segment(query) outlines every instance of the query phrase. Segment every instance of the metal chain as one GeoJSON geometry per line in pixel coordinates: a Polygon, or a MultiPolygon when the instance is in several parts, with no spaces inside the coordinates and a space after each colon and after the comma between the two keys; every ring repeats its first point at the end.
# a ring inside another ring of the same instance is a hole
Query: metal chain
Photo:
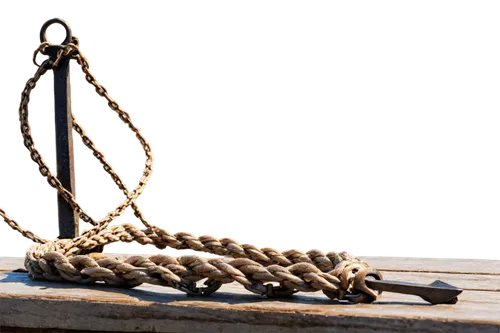
{"type": "MultiPolygon", "coordinates": [[[[83,221],[91,223],[94,227],[83,233],[80,237],[74,238],[76,247],[81,236],[90,237],[107,227],[114,219],[122,214],[128,206],[132,205],[136,216],[141,220],[146,227],[151,227],[143,216],[135,202],[144,189],[147,182],[151,177],[154,158],[149,144],[140,131],[133,123],[128,113],[121,109],[117,102],[109,96],[106,89],[98,83],[94,76],[90,71],[88,62],[81,52],[78,46],[78,39],[74,36],[72,41],[59,51],[55,61],[46,60],[41,64],[33,77],[28,80],[22,93],[19,114],[24,144],[29,151],[31,158],[39,167],[39,171],[47,180],[50,185],[58,191],[71,206],[83,221]],[[76,201],[73,195],[63,187],[59,180],[51,173],[50,169],[35,146],[28,118],[28,107],[31,92],[40,78],[50,69],[55,68],[63,57],[70,57],[76,60],[81,67],[87,81],[94,86],[97,93],[108,101],[108,106],[117,113],[120,119],[135,133],[145,152],[146,156],[145,168],[137,186],[132,191],[128,190],[119,176],[105,159],[104,154],[97,149],[90,138],[86,135],[83,129],[73,117],[73,126],[76,132],[81,136],[83,143],[93,151],[94,155],[101,163],[106,171],[127,197],[124,201],[117,206],[115,210],[111,211],[100,221],[96,222],[84,211],[76,201]]],[[[7,224],[31,240],[42,244],[47,241],[24,229],[15,221],[8,217],[4,211],[0,209],[0,214],[7,224]]],[[[39,52],[44,54],[48,43],[42,43],[34,53],[33,60],[37,67],[36,57],[39,52]]]]}

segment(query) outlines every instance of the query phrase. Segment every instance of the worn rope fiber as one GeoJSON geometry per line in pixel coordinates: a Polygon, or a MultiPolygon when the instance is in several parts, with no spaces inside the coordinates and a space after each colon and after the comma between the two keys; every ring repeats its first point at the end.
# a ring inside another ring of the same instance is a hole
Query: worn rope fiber
{"type": "MultiPolygon", "coordinates": [[[[25,266],[32,278],[53,281],[66,281],[87,284],[103,282],[110,285],[129,288],[145,283],[171,287],[193,295],[207,295],[213,293],[223,284],[236,281],[252,292],[268,296],[287,296],[299,291],[307,292],[322,291],[331,299],[346,299],[353,291],[353,282],[358,271],[370,268],[368,264],[343,252],[330,252],[325,254],[317,249],[304,253],[296,249],[280,252],[271,248],[259,248],[253,245],[241,244],[230,238],[217,239],[211,236],[198,237],[184,232],[173,234],[159,227],[149,224],[135,202],[143,190],[152,173],[153,157],[150,145],[125,111],[113,100],[90,72],[88,62],[79,49],[77,37],[73,37],[72,41],[60,50],[55,61],[48,59],[41,64],[33,77],[29,79],[22,93],[19,113],[24,143],[42,175],[65,199],[83,221],[90,223],[92,227],[74,239],[46,240],[23,228],[0,208],[0,215],[10,227],[35,242],[26,253],[25,266]],[[56,67],[63,57],[75,59],[81,67],[87,81],[95,87],[97,93],[108,101],[108,105],[135,134],[144,149],[146,160],[143,174],[135,188],[130,192],[124,183],[73,116],[73,128],[127,198],[98,222],[94,220],[79,206],[72,194],[66,190],[50,170],[35,147],[28,119],[28,106],[30,94],[43,74],[56,67]],[[108,244],[120,241],[154,245],[158,248],[188,249],[215,254],[222,257],[209,259],[193,255],[174,257],[163,255],[155,255],[147,257],[133,256],[123,260],[90,251],[108,244]],[[132,207],[135,215],[146,227],[142,230],[131,224],[108,226],[112,221],[123,213],[128,206],[132,207]],[[196,283],[205,279],[204,287],[198,287],[196,283]]],[[[45,54],[48,43],[44,41],[34,53],[34,62],[38,52],[45,54]]]]}

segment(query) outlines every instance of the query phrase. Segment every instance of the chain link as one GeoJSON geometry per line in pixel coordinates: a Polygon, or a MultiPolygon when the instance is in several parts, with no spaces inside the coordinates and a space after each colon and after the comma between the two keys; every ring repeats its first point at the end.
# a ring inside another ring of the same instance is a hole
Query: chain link
{"type": "MultiPolygon", "coordinates": [[[[129,114],[122,109],[117,102],[110,97],[105,87],[99,84],[89,69],[89,62],[83,55],[78,46],[78,39],[73,37],[72,42],[64,46],[57,54],[55,61],[47,59],[39,66],[35,60],[38,53],[46,54],[46,49],[50,44],[46,42],[42,43],[34,52],[33,61],[38,68],[33,77],[28,80],[22,92],[19,113],[20,126],[25,146],[30,153],[31,159],[38,165],[40,174],[45,177],[50,186],[56,189],[70,205],[80,219],[93,225],[91,229],[74,239],[74,245],[78,246],[82,236],[90,237],[105,229],[114,219],[122,214],[128,206],[132,206],[135,216],[139,218],[146,227],[151,227],[136,204],[135,201],[143,191],[147,182],[151,176],[154,159],[150,145],[132,121],[129,114]],[[55,68],[64,57],[69,57],[77,61],[85,75],[86,80],[94,87],[98,95],[106,99],[110,108],[117,113],[119,117],[135,134],[142,146],[146,156],[145,166],[138,184],[133,190],[129,191],[119,176],[105,159],[104,154],[97,149],[92,141],[72,115],[73,128],[80,136],[85,146],[89,148],[115,183],[126,196],[125,200],[118,205],[114,210],[109,212],[104,218],[97,222],[86,213],[76,201],[72,193],[66,190],[44,161],[40,153],[35,147],[28,118],[28,106],[30,99],[30,95],[40,78],[50,69],[55,68]]],[[[43,243],[48,242],[29,231],[24,229],[15,221],[6,215],[4,211],[0,208],[0,215],[9,226],[34,242],[43,243]]]]}

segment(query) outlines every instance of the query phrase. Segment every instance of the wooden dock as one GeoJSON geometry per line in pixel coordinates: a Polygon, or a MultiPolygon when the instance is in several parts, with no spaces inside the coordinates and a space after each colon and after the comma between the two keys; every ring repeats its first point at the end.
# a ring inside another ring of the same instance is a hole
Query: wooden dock
{"type": "Polygon", "coordinates": [[[235,332],[243,333],[292,332],[379,332],[500,332],[500,261],[366,257],[362,258],[381,271],[386,279],[425,283],[439,279],[465,290],[455,305],[430,305],[418,297],[386,293],[374,304],[353,304],[331,301],[321,293],[303,294],[284,299],[266,299],[250,293],[237,284],[224,285],[217,293],[209,297],[190,297],[173,289],[149,285],[144,285],[128,290],[113,288],[101,285],[85,286],[67,283],[59,283],[31,280],[26,273],[11,272],[23,266],[23,258],[0,257],[0,333],[39,332],[235,332]]]}

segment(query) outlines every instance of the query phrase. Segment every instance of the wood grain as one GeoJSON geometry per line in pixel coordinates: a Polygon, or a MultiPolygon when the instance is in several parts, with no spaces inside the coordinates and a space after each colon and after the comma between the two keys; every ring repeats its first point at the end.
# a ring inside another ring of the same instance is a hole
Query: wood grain
{"type": "Polygon", "coordinates": [[[361,259],[369,263],[371,266],[383,271],[432,272],[450,272],[456,274],[473,274],[496,275],[500,275],[500,260],[465,259],[450,259],[428,258],[413,258],[391,257],[376,257],[362,256],[361,259]]]}
{"type": "MultiPolygon", "coordinates": [[[[427,273],[419,272],[423,266],[417,260],[373,258],[370,263],[377,262],[389,270],[397,266],[397,260],[406,262],[407,268],[418,272],[384,272],[384,278],[427,283],[440,279],[465,289],[457,304],[432,306],[417,297],[387,293],[375,304],[351,304],[331,301],[320,293],[304,294],[287,299],[267,299],[251,294],[236,283],[222,286],[221,291],[209,297],[191,297],[172,289],[149,285],[143,285],[130,290],[112,288],[104,285],[84,286],[67,283],[57,283],[31,280],[26,273],[7,272],[22,265],[22,258],[0,259],[0,294],[0,333],[16,328],[93,331],[138,332],[278,332],[333,332],[342,331],[350,332],[500,332],[500,278],[495,272],[496,262],[474,274],[473,268],[482,266],[476,262],[446,260],[437,260],[429,266],[438,273],[427,273]],[[454,273],[449,267],[461,272],[466,270],[466,274],[454,273]],[[413,267],[408,262],[416,262],[413,267]]],[[[423,260],[432,262],[432,258],[423,260]]]]}

